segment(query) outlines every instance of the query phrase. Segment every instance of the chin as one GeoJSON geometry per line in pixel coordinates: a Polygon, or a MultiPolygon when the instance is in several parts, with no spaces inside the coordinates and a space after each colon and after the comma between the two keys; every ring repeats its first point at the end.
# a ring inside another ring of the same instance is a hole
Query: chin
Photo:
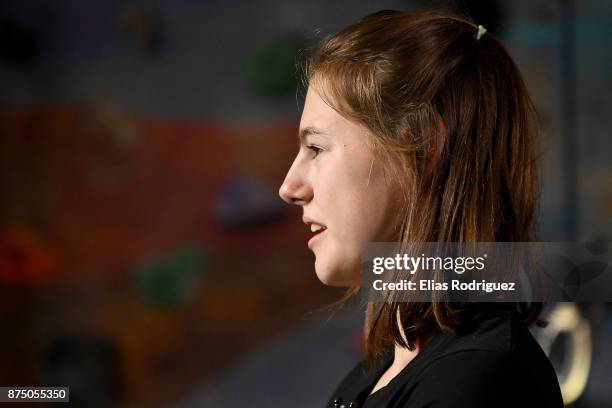
{"type": "Polygon", "coordinates": [[[315,271],[318,278],[325,285],[333,287],[344,287],[359,286],[360,278],[359,271],[355,272],[355,268],[348,269],[319,265],[319,262],[315,262],[315,271]]]}

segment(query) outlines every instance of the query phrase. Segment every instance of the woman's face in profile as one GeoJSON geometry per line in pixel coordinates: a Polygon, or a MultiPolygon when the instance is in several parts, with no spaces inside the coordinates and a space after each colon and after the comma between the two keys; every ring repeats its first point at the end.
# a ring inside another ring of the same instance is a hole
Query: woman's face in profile
{"type": "Polygon", "coordinates": [[[392,191],[382,172],[383,163],[376,160],[367,139],[373,137],[366,128],[343,117],[326,103],[311,86],[307,93],[300,125],[300,149],[278,192],[285,202],[303,207],[303,221],[315,231],[307,246],[316,254],[315,270],[318,277],[323,283],[333,286],[350,286],[359,284],[359,278],[362,246],[367,241],[394,241],[393,232],[395,228],[393,214],[397,213],[392,204],[392,191]]]}

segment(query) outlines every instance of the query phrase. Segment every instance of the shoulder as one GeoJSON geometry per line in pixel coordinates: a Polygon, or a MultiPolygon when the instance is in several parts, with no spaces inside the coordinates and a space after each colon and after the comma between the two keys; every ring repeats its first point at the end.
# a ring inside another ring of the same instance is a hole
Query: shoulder
{"type": "Polygon", "coordinates": [[[474,408],[483,407],[500,406],[499,396],[508,394],[508,388],[512,371],[509,353],[483,350],[461,350],[441,357],[431,362],[420,374],[416,381],[416,385],[409,398],[414,406],[449,407],[459,408],[466,407],[474,408]]]}
{"type": "Polygon", "coordinates": [[[519,316],[511,312],[496,310],[492,312],[480,312],[473,315],[458,333],[446,334],[440,347],[432,351],[428,360],[417,376],[414,386],[407,397],[412,406],[444,407],[463,408],[520,406],[563,407],[557,378],[552,365],[531,334],[526,325],[519,316]]]}
{"type": "MultiPolygon", "coordinates": [[[[460,369],[465,382],[477,378],[486,383],[494,381],[500,378],[507,378],[510,373],[522,372],[522,378],[530,378],[536,374],[557,377],[548,358],[539,345],[528,328],[523,318],[506,305],[496,305],[488,307],[485,305],[469,315],[456,332],[444,334],[444,339],[436,350],[432,350],[427,362],[422,371],[423,375],[432,371],[460,369]],[[488,378],[483,378],[486,373],[488,378]]],[[[516,384],[518,379],[511,382],[516,384]]]]}
{"type": "Polygon", "coordinates": [[[495,388],[503,388],[507,386],[507,381],[514,370],[512,354],[507,352],[484,350],[460,350],[440,357],[431,361],[419,374],[417,381],[420,390],[426,390],[430,387],[440,390],[440,385],[445,384],[444,390],[450,395],[456,397],[463,394],[476,395],[475,391],[484,387],[488,389],[495,388]]]}
{"type": "Polygon", "coordinates": [[[550,366],[547,361],[533,361],[526,365],[523,360],[512,351],[470,350],[461,350],[441,357],[432,361],[420,374],[416,381],[416,385],[409,397],[410,404],[406,406],[445,408],[460,408],[536,406],[544,408],[562,408],[563,404],[556,375],[552,369],[541,370],[542,376],[529,375],[528,364],[550,366]]]}

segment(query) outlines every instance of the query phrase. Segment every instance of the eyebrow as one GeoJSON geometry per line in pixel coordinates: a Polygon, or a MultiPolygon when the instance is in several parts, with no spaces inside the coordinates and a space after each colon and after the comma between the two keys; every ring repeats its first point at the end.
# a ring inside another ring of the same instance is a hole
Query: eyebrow
{"type": "Polygon", "coordinates": [[[308,126],[300,130],[298,135],[298,139],[301,144],[305,144],[305,140],[307,136],[314,135],[322,134],[326,133],[324,132],[320,129],[312,126],[308,126]]]}

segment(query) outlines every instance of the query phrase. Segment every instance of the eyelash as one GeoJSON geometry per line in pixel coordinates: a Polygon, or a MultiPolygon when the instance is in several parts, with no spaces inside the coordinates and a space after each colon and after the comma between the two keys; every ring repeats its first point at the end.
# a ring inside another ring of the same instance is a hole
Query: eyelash
{"type": "Polygon", "coordinates": [[[308,145],[307,148],[313,152],[314,152],[314,156],[313,159],[317,157],[322,151],[323,149],[317,146],[313,145],[308,145]]]}

